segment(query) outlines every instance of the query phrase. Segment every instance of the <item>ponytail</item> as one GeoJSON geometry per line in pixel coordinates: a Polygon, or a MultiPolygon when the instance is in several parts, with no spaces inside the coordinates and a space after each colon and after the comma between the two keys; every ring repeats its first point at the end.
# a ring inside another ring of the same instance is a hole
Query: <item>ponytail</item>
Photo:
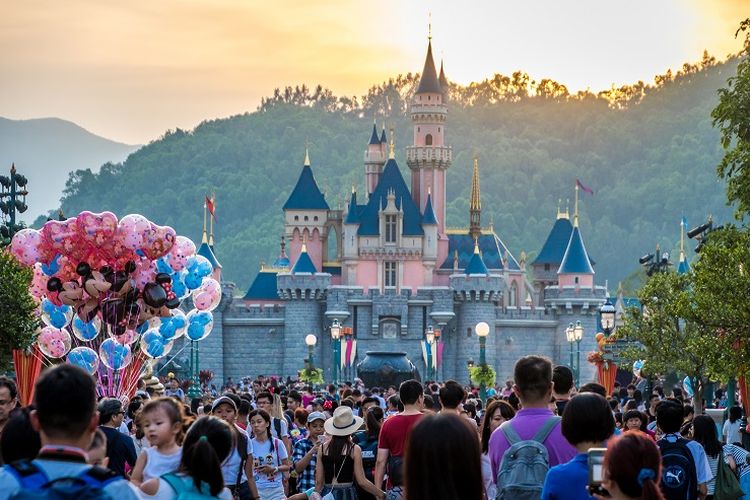
{"type": "Polygon", "coordinates": [[[236,444],[232,430],[223,420],[209,416],[204,416],[195,421],[185,437],[180,467],[180,471],[192,477],[197,490],[202,492],[202,484],[209,485],[211,495],[216,496],[224,489],[224,483],[221,465],[229,455],[236,444]]]}
{"type": "Polygon", "coordinates": [[[661,490],[654,480],[648,479],[643,482],[642,488],[642,492],[641,496],[642,500],[664,500],[664,496],[661,490]]]}

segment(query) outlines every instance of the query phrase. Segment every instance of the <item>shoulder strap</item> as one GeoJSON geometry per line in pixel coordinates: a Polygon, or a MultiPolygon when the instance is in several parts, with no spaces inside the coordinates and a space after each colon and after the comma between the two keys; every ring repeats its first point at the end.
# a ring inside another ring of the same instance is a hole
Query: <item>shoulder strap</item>
{"type": "Polygon", "coordinates": [[[520,437],[517,433],[513,428],[510,420],[501,424],[500,429],[503,434],[508,442],[510,446],[511,446],[521,441],[520,437]]]}
{"type": "Polygon", "coordinates": [[[540,443],[544,443],[544,442],[557,424],[561,421],[561,417],[557,416],[552,416],[543,424],[537,432],[531,439],[540,443]]]}
{"type": "Polygon", "coordinates": [[[114,481],[122,479],[122,476],[108,469],[97,466],[93,466],[82,472],[78,477],[84,480],[88,484],[92,486],[102,488],[114,481]]]}
{"type": "Polygon", "coordinates": [[[273,419],[274,427],[276,431],[276,437],[281,438],[282,438],[282,427],[280,419],[274,417],[273,419]]]}
{"type": "Polygon", "coordinates": [[[22,488],[35,490],[42,489],[49,481],[49,479],[45,472],[30,460],[22,460],[6,465],[6,470],[10,472],[16,479],[22,488]]]}
{"type": "Polygon", "coordinates": [[[188,490],[184,482],[180,477],[173,473],[169,473],[161,476],[161,480],[162,479],[167,482],[170,487],[174,490],[177,495],[178,495],[188,490]]]}

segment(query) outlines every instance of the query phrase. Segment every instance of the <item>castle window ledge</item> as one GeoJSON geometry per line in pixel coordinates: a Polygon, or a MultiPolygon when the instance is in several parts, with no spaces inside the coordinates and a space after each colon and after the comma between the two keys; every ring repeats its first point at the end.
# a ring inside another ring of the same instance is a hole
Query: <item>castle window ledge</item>
{"type": "Polygon", "coordinates": [[[434,301],[430,299],[411,299],[407,301],[407,304],[411,306],[428,306],[433,305],[434,301]]]}
{"type": "Polygon", "coordinates": [[[571,302],[566,302],[565,305],[566,310],[572,311],[573,307],[571,302]]]}
{"type": "Polygon", "coordinates": [[[325,314],[326,318],[333,319],[338,319],[342,321],[348,318],[350,315],[349,311],[341,310],[332,310],[330,311],[326,311],[325,314]]]}
{"type": "Polygon", "coordinates": [[[347,300],[347,304],[351,306],[371,306],[372,304],[372,300],[370,299],[358,298],[354,299],[351,299],[347,300]]]}
{"type": "Polygon", "coordinates": [[[268,325],[279,326],[283,326],[285,321],[283,317],[275,318],[231,318],[225,317],[223,320],[223,326],[263,326],[268,325]]]}

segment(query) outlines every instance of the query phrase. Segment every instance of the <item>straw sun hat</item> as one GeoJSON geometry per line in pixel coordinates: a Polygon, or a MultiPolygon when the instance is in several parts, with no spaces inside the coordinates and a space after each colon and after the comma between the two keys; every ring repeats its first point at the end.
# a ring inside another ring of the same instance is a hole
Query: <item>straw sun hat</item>
{"type": "Polygon", "coordinates": [[[363,421],[362,417],[354,416],[351,409],[347,406],[339,406],[334,412],[332,417],[326,420],[324,426],[326,433],[335,436],[347,436],[355,432],[361,427],[363,421]]]}

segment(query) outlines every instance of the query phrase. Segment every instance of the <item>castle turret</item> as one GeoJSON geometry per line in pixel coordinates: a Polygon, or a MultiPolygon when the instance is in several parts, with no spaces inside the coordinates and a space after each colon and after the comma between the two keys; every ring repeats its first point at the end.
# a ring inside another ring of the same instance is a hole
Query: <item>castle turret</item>
{"type": "Polygon", "coordinates": [[[322,347],[319,326],[322,320],[321,312],[326,296],[326,291],[331,283],[331,275],[327,273],[318,273],[312,259],[303,243],[299,256],[290,272],[281,273],[277,275],[278,296],[286,303],[285,323],[279,352],[283,352],[283,366],[281,376],[296,376],[298,370],[303,368],[302,360],[306,357],[307,351],[304,339],[307,334],[315,333],[318,337],[316,358],[321,360],[322,347]]]}
{"type": "Polygon", "coordinates": [[[221,275],[222,267],[215,255],[213,249],[214,245],[213,230],[213,216],[211,216],[211,222],[210,239],[207,235],[207,230],[206,226],[207,220],[207,207],[204,203],[204,224],[201,244],[197,250],[196,254],[203,256],[211,263],[213,269],[212,273],[212,277],[221,283],[221,275]]]}
{"type": "Polygon", "coordinates": [[[558,271],[567,247],[573,227],[569,219],[569,214],[567,210],[562,211],[558,205],[557,216],[555,222],[543,246],[535,260],[531,264],[533,273],[534,289],[539,299],[538,306],[544,306],[544,291],[546,287],[556,285],[558,281],[557,271],[558,271]]]}
{"type": "Polygon", "coordinates": [[[385,146],[382,142],[378,135],[375,122],[373,123],[372,132],[370,140],[364,154],[364,159],[367,193],[372,193],[376,188],[386,160],[385,146]]]}
{"type": "Polygon", "coordinates": [[[558,282],[561,287],[570,286],[574,286],[577,288],[593,288],[593,283],[594,271],[584,244],[578,225],[578,219],[577,214],[574,218],[573,229],[564,255],[558,271],[558,282]]]}
{"type": "Polygon", "coordinates": [[[462,373],[465,369],[464,365],[469,358],[478,359],[479,355],[479,349],[476,340],[475,327],[480,322],[486,322],[490,327],[490,332],[486,339],[487,364],[496,365],[497,340],[495,303],[502,300],[506,285],[501,275],[490,274],[479,250],[478,246],[475,241],[473,254],[464,272],[450,275],[450,285],[453,290],[457,321],[454,344],[450,344],[450,348],[455,350],[454,365],[454,373],[462,373]]]}
{"type": "Polygon", "coordinates": [[[452,161],[452,150],[444,144],[447,109],[443,100],[443,89],[438,78],[433,58],[430,38],[423,70],[418,87],[411,104],[410,111],[413,128],[413,144],[406,149],[407,163],[412,173],[411,194],[414,201],[422,212],[425,208],[429,190],[431,194],[433,209],[437,218],[439,240],[438,247],[438,261],[443,262],[448,255],[448,240],[445,234],[446,212],[446,172],[452,161]]]}
{"type": "Polygon", "coordinates": [[[295,262],[300,254],[303,243],[306,243],[308,253],[318,270],[323,268],[323,249],[326,242],[326,224],[328,220],[329,207],[314,178],[307,149],[306,148],[304,165],[294,188],[283,208],[285,220],[285,235],[289,243],[289,258],[295,262]]]}
{"type": "Polygon", "coordinates": [[[444,65],[442,59],[441,61],[440,70],[439,81],[443,94],[443,103],[447,102],[449,95],[449,89],[450,91],[449,83],[445,75],[444,70],[444,65]]]}

